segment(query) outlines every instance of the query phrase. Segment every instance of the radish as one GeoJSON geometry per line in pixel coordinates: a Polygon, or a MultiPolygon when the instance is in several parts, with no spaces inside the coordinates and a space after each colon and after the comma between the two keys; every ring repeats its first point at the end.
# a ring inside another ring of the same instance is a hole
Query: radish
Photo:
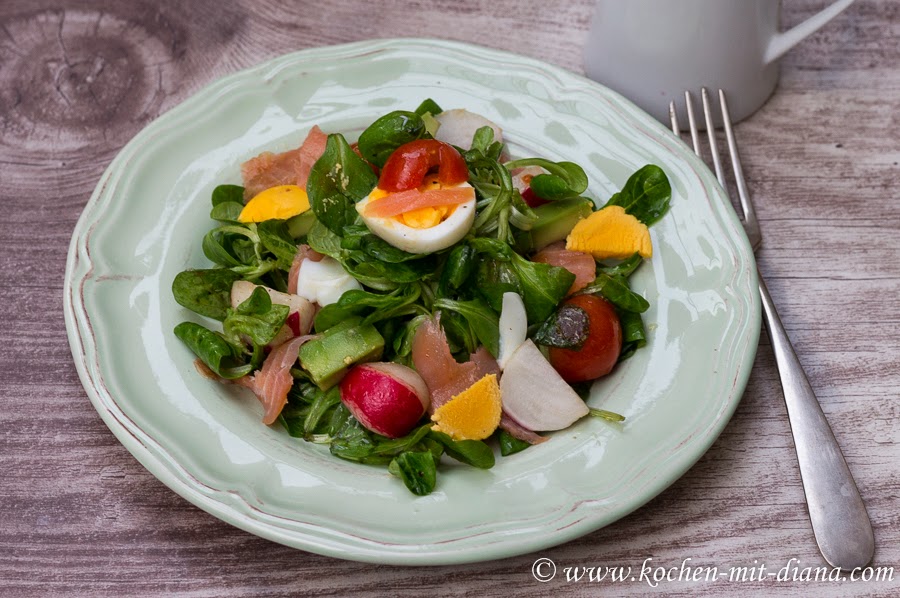
{"type": "Polygon", "coordinates": [[[525,307],[522,299],[516,292],[503,293],[501,314],[499,321],[499,351],[498,364],[502,371],[514,353],[527,338],[527,317],[525,307]]]}
{"type": "Polygon", "coordinates": [[[462,109],[455,109],[442,112],[434,117],[441,125],[435,135],[436,139],[464,149],[470,149],[474,135],[479,128],[486,126],[492,129],[495,141],[502,142],[502,130],[498,125],[478,114],[462,109]]]}
{"type": "Polygon", "coordinates": [[[403,365],[387,362],[359,364],[351,369],[340,382],[341,400],[359,422],[367,429],[378,434],[392,438],[399,438],[409,433],[416,425],[425,413],[430,403],[430,398],[427,386],[421,376],[413,370],[403,365]]]}
{"type": "Polygon", "coordinates": [[[544,357],[534,343],[530,339],[522,343],[506,364],[500,384],[503,407],[505,413],[523,427],[533,431],[552,431],[566,428],[579,419],[589,414],[590,410],[584,402],[562,378],[544,357]]]}
{"type": "Polygon", "coordinates": [[[268,293],[273,304],[289,306],[289,313],[287,321],[268,345],[273,347],[277,346],[296,336],[301,336],[308,333],[312,328],[316,309],[314,304],[298,295],[283,293],[273,289],[247,281],[240,280],[233,283],[231,291],[231,304],[233,309],[248,299],[258,285],[268,293]]]}
{"type": "Polygon", "coordinates": [[[542,174],[548,174],[541,167],[535,166],[528,166],[515,169],[511,172],[513,186],[518,190],[526,204],[530,207],[534,208],[551,202],[538,197],[530,187],[531,179],[535,176],[542,174]]]}

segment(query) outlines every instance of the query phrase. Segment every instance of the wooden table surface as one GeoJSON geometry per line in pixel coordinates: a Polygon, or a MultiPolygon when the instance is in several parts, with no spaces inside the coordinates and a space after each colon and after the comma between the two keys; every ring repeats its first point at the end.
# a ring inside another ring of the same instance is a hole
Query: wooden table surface
{"type": "MultiPolygon", "coordinates": [[[[693,469],[655,500],[623,520],[573,542],[536,554],[466,566],[411,568],[359,564],[292,550],[240,531],[195,508],[156,480],[120,445],[95,412],[76,375],[64,328],[62,290],[67,249],[73,227],[101,174],[122,146],[146,124],[217,78],[295,49],[377,37],[434,36],[473,42],[540,58],[578,72],[592,2],[491,0],[276,2],[57,0],[4,0],[0,6],[0,469],[0,595],[156,595],[182,593],[197,596],[318,595],[544,595],[548,593],[640,595],[653,591],[674,595],[898,595],[900,591],[900,402],[900,193],[900,4],[894,0],[859,0],[831,24],[785,56],[779,91],[763,109],[737,128],[750,185],[756,198],[765,239],[758,263],[853,472],[875,527],[877,566],[898,568],[890,582],[702,582],[566,583],[561,569],[573,566],[640,566],[650,556],[653,566],[679,567],[682,562],[720,568],[765,563],[770,571],[798,558],[802,567],[823,565],[812,535],[771,349],[764,333],[743,403],[721,437],[693,469]],[[538,556],[554,559],[561,575],[543,585],[532,579],[532,564],[538,556]]],[[[825,4],[825,0],[785,0],[783,22],[794,25],[825,4]]]]}

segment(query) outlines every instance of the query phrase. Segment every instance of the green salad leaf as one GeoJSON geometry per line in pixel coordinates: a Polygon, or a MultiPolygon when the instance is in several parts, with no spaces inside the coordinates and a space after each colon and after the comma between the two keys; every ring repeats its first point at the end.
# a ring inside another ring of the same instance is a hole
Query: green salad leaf
{"type": "Polygon", "coordinates": [[[649,302],[644,298],[631,290],[623,277],[611,276],[601,270],[594,281],[578,292],[578,294],[599,294],[623,311],[641,313],[649,309],[649,302]]]}
{"type": "Polygon", "coordinates": [[[500,448],[501,455],[505,457],[522,451],[528,448],[532,445],[525,441],[514,437],[504,430],[501,430],[498,435],[498,439],[500,448]]]}
{"type": "Polygon", "coordinates": [[[367,196],[377,184],[377,177],[367,163],[355,153],[342,135],[332,134],[328,136],[325,151],[312,167],[307,184],[307,191],[311,207],[318,221],[334,233],[340,236],[344,227],[355,222],[358,216],[354,204],[367,196]]]}
{"type": "Polygon", "coordinates": [[[440,443],[443,447],[447,455],[460,462],[481,469],[489,469],[493,467],[495,463],[495,459],[493,451],[487,444],[482,441],[476,440],[455,440],[446,434],[431,429],[428,433],[429,437],[440,443]]]}
{"type": "Polygon", "coordinates": [[[671,196],[671,187],[668,179],[663,170],[655,165],[646,165],[630,176],[622,190],[611,197],[605,206],[614,205],[622,206],[628,214],[632,215],[648,226],[659,220],[667,212],[671,196]]]}
{"type": "Polygon", "coordinates": [[[244,363],[241,352],[220,334],[193,322],[182,322],[175,327],[174,334],[213,372],[224,379],[236,379],[251,373],[255,365],[244,363]]]}
{"type": "Polygon", "coordinates": [[[419,113],[398,110],[384,115],[371,124],[359,137],[358,146],[360,152],[364,158],[379,168],[383,167],[389,156],[399,147],[409,142],[428,137],[425,123],[419,113]]]}
{"type": "Polygon", "coordinates": [[[530,186],[536,195],[546,200],[558,200],[578,197],[586,191],[589,183],[587,176],[581,166],[571,162],[553,162],[549,160],[538,158],[527,158],[506,162],[505,167],[510,170],[517,168],[529,166],[537,166],[547,170],[549,174],[539,174],[531,179],[530,186]]]}
{"type": "Polygon", "coordinates": [[[474,271],[476,266],[476,254],[473,248],[466,244],[461,244],[454,247],[449,254],[444,264],[440,280],[440,285],[445,293],[454,291],[461,288],[474,271]]]}
{"type": "Polygon", "coordinates": [[[617,310],[622,330],[623,342],[622,349],[620,354],[619,361],[625,360],[633,355],[637,349],[644,347],[647,342],[646,335],[641,314],[622,310],[617,310]]]}
{"type": "Polygon", "coordinates": [[[354,316],[363,317],[362,324],[372,324],[390,318],[418,313],[413,306],[419,298],[421,289],[420,285],[407,285],[386,293],[376,293],[360,290],[350,290],[345,292],[336,303],[325,306],[316,314],[315,323],[316,332],[322,332],[354,316]]]}
{"type": "Polygon", "coordinates": [[[408,451],[400,454],[390,462],[388,469],[390,473],[400,478],[411,492],[419,496],[429,495],[434,489],[436,484],[436,468],[435,459],[430,451],[408,451]]]}
{"type": "Polygon", "coordinates": [[[214,205],[210,213],[210,218],[218,221],[237,224],[239,223],[238,219],[243,209],[243,204],[232,201],[227,201],[214,205]]]}
{"type": "Polygon", "coordinates": [[[564,298],[575,279],[575,275],[563,268],[530,261],[518,254],[505,242],[496,239],[484,238],[475,238],[470,243],[475,250],[489,255],[495,259],[508,262],[517,277],[521,287],[523,299],[530,324],[543,322],[556,308],[560,301],[564,298]]]}
{"type": "Polygon", "coordinates": [[[467,301],[442,298],[435,300],[433,308],[443,310],[447,310],[457,313],[467,321],[473,334],[484,347],[496,358],[499,354],[499,315],[483,300],[477,297],[467,301]]]}
{"type": "Polygon", "coordinates": [[[289,313],[289,307],[285,305],[276,305],[272,303],[269,294],[261,287],[256,287],[248,298],[235,309],[229,311],[223,323],[223,331],[226,339],[234,345],[241,345],[242,336],[246,336],[256,345],[263,346],[271,342],[284,324],[289,313]]]}
{"type": "Polygon", "coordinates": [[[290,270],[294,257],[297,251],[297,246],[290,234],[285,220],[269,220],[257,224],[257,233],[259,237],[261,245],[268,251],[274,255],[276,259],[277,267],[283,270],[290,270]]]}
{"type": "Polygon", "coordinates": [[[415,113],[421,116],[429,112],[432,115],[437,115],[444,111],[442,109],[432,98],[427,98],[416,108],[415,113]]]}
{"type": "Polygon", "coordinates": [[[534,342],[546,346],[565,349],[580,350],[587,339],[590,329],[590,320],[586,311],[577,305],[569,304],[564,304],[546,320],[536,332],[533,338],[534,342]]]}
{"type": "Polygon", "coordinates": [[[344,256],[344,251],[342,248],[342,237],[331,230],[317,219],[310,229],[307,235],[307,242],[312,249],[320,253],[341,261],[344,256]]]}
{"type": "Polygon", "coordinates": [[[172,290],[175,299],[178,304],[200,315],[212,318],[221,321],[225,319],[228,311],[231,307],[231,289],[234,282],[241,279],[241,275],[227,269],[211,269],[189,270],[178,273],[173,281],[172,290]]]}
{"type": "Polygon", "coordinates": [[[215,187],[211,195],[211,202],[213,207],[226,203],[235,203],[243,205],[244,187],[238,185],[226,184],[215,187]]]}

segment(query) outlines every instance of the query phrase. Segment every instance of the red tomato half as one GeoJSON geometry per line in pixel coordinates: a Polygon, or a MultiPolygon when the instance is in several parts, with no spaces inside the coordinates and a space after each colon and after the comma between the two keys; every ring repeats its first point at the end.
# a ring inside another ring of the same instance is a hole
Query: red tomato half
{"type": "Polygon", "coordinates": [[[622,333],[620,321],[611,304],[605,300],[593,295],[579,295],[566,300],[564,304],[578,306],[586,312],[589,322],[588,335],[580,350],[553,348],[549,349],[549,362],[568,383],[592,380],[608,374],[616,364],[622,348],[622,333]]]}
{"type": "Polygon", "coordinates": [[[395,150],[390,156],[382,169],[378,187],[390,193],[415,189],[421,186],[426,175],[437,166],[438,181],[443,185],[457,185],[468,180],[468,169],[464,159],[451,145],[432,139],[423,139],[406,143],[395,150]]]}

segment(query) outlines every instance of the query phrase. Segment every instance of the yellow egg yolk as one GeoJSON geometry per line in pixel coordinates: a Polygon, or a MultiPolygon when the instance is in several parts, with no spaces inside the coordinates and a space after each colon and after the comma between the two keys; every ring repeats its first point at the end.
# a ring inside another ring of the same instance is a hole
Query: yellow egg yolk
{"type": "Polygon", "coordinates": [[[456,440],[481,440],[490,436],[498,427],[502,413],[501,393],[496,374],[488,374],[435,410],[432,419],[436,424],[433,429],[447,434],[456,440]]]}
{"type": "Polygon", "coordinates": [[[648,258],[652,256],[652,243],[648,227],[632,215],[626,213],[624,207],[612,205],[602,208],[579,221],[573,228],[567,238],[566,249],[572,251],[578,251],[591,254],[596,260],[612,258],[625,259],[638,252],[642,257],[648,258]]]}
{"type": "Polygon", "coordinates": [[[252,198],[244,207],[238,217],[239,222],[261,222],[273,219],[280,219],[284,220],[300,214],[310,209],[309,199],[305,190],[297,185],[281,185],[264,190],[252,198]]]}

